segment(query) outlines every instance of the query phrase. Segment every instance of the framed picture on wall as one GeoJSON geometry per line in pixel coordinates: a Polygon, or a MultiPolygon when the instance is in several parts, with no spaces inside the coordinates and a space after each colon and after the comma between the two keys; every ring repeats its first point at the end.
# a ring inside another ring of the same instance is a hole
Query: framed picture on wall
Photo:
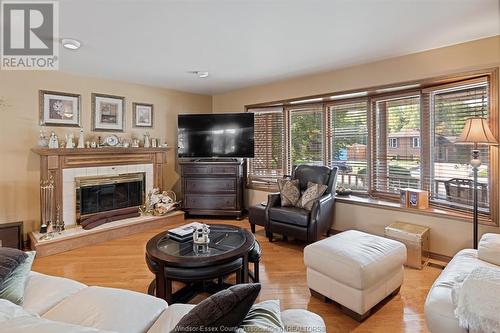
{"type": "Polygon", "coordinates": [[[133,103],[133,127],[153,128],[153,104],[137,103],[133,103]]]}
{"type": "Polygon", "coordinates": [[[78,94],[40,90],[39,93],[39,101],[40,125],[49,126],[80,127],[80,121],[81,117],[80,104],[81,96],[78,94]]]}
{"type": "Polygon", "coordinates": [[[115,131],[122,132],[124,131],[125,99],[124,97],[94,93],[92,95],[92,110],[93,114],[92,121],[94,131],[115,131]]]}

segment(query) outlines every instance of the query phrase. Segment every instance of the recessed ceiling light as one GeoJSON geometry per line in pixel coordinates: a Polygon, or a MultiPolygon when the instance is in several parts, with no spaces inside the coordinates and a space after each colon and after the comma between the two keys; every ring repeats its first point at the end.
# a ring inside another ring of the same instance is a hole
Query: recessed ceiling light
{"type": "Polygon", "coordinates": [[[80,48],[81,47],[81,43],[77,40],[73,39],[62,39],[61,42],[64,48],[71,50],[76,50],[80,48]]]}
{"type": "Polygon", "coordinates": [[[189,73],[197,75],[200,78],[207,78],[209,76],[209,72],[207,71],[189,71],[189,73]]]}

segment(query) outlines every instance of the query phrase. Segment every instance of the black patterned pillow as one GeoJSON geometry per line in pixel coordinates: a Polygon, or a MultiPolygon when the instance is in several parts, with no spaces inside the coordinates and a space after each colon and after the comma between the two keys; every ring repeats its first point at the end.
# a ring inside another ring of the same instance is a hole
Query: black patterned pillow
{"type": "Polygon", "coordinates": [[[0,247],[0,285],[2,285],[5,279],[20,265],[25,261],[28,256],[25,252],[17,249],[5,247],[0,247]]]}
{"type": "Polygon", "coordinates": [[[278,179],[278,187],[280,191],[281,203],[281,207],[295,206],[299,200],[300,196],[299,183],[298,179],[293,180],[285,179],[278,179]]]}
{"type": "Polygon", "coordinates": [[[303,208],[309,211],[311,210],[313,205],[316,200],[322,196],[328,187],[327,185],[312,183],[313,182],[308,182],[307,188],[303,193],[300,199],[297,204],[297,207],[303,208]]]}
{"type": "Polygon", "coordinates": [[[181,319],[170,333],[199,332],[235,332],[241,324],[255,301],[259,293],[261,288],[260,284],[238,284],[221,291],[204,300],[196,306],[183,317],[181,319]]]}

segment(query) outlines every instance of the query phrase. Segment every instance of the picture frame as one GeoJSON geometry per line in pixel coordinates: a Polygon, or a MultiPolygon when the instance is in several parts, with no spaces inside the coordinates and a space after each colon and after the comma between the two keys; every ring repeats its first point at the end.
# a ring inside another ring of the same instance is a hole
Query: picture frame
{"type": "Polygon", "coordinates": [[[44,90],[39,90],[39,109],[40,125],[45,126],[74,127],[81,127],[81,95],[77,94],[44,90]]]}
{"type": "Polygon", "coordinates": [[[133,127],[146,128],[153,128],[154,122],[154,108],[153,104],[141,103],[133,103],[133,127]]]}
{"type": "Polygon", "coordinates": [[[125,97],[119,96],[95,93],[92,93],[92,127],[93,131],[120,132],[124,132],[125,116],[125,97]]]}

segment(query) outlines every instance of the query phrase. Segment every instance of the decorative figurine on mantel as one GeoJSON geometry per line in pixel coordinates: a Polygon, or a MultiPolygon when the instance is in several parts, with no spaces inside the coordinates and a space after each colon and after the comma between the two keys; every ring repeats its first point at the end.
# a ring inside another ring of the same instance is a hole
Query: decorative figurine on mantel
{"type": "Polygon", "coordinates": [[[144,148],[150,148],[151,146],[150,139],[150,135],[147,131],[146,134],[144,136],[144,148]]]}
{"type": "Polygon", "coordinates": [[[132,138],[132,145],[130,145],[134,148],[139,148],[139,139],[134,138],[133,140],[132,138]]]}
{"type": "Polygon", "coordinates": [[[57,135],[53,132],[52,131],[49,139],[48,148],[55,149],[59,148],[59,144],[57,135]]]}
{"type": "Polygon", "coordinates": [[[78,140],[78,144],[77,148],[81,149],[84,148],[85,148],[85,138],[83,129],[80,129],[79,139],[78,140]]]}
{"type": "Polygon", "coordinates": [[[45,133],[43,129],[41,129],[40,132],[38,141],[37,145],[40,147],[48,147],[48,141],[46,137],[45,133]]]}
{"type": "Polygon", "coordinates": [[[68,136],[66,133],[66,144],[65,148],[67,149],[71,149],[75,148],[74,139],[74,134],[70,133],[68,136]]]}

